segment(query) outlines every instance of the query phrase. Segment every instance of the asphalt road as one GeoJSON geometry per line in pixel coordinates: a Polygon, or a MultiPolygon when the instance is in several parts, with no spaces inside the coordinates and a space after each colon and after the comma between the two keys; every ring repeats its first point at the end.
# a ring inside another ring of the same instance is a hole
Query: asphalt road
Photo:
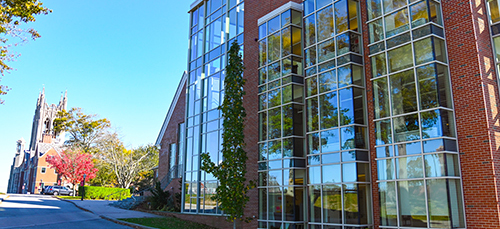
{"type": "Polygon", "coordinates": [[[76,207],[71,203],[59,200],[51,196],[33,195],[10,194],[10,197],[0,204],[0,228],[35,228],[39,229],[70,228],[84,228],[93,229],[104,228],[108,229],[131,228],[126,226],[121,225],[102,219],[98,216],[80,209],[76,207]]]}

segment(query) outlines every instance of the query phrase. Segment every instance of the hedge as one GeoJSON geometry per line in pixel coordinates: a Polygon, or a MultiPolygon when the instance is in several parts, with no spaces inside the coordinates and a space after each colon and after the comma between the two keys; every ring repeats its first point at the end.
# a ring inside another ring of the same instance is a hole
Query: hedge
{"type": "Polygon", "coordinates": [[[83,187],[85,190],[85,194],[84,199],[88,199],[109,200],[120,200],[125,199],[131,196],[130,191],[129,189],[119,188],[98,187],[96,186],[86,186],[82,187],[79,187],[79,193],[81,197],[83,187]]]}

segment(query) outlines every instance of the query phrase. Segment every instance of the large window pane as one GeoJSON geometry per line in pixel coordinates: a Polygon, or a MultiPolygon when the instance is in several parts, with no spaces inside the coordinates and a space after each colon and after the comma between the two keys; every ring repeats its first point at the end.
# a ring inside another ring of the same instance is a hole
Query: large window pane
{"type": "Polygon", "coordinates": [[[310,48],[305,50],[305,63],[306,67],[308,67],[312,66],[316,64],[316,47],[314,46],[310,48]]]}
{"type": "Polygon", "coordinates": [[[317,29],[318,27],[317,33],[318,37],[317,35],[318,42],[319,42],[328,38],[333,37],[334,32],[333,23],[333,15],[332,6],[329,6],[317,12],[317,29]]]}
{"type": "Polygon", "coordinates": [[[319,141],[320,143],[319,137],[319,133],[308,134],[308,153],[311,154],[316,154],[320,153],[319,148],[319,141]]]}
{"type": "Polygon", "coordinates": [[[396,159],[397,173],[397,177],[398,179],[419,178],[423,178],[423,171],[422,156],[415,156],[413,157],[408,157],[398,158],[396,159]]]}
{"type": "Polygon", "coordinates": [[[335,3],[335,20],[336,34],[341,33],[347,30],[348,28],[348,17],[347,0],[342,0],[340,1],[335,3]]]}
{"type": "Polygon", "coordinates": [[[358,126],[348,126],[350,127],[345,127],[341,129],[341,146],[343,150],[346,149],[352,149],[357,148],[362,149],[366,149],[367,138],[366,135],[366,128],[358,126]]]}
{"type": "Polygon", "coordinates": [[[306,79],[306,95],[309,96],[316,95],[318,91],[318,87],[317,78],[318,77],[314,76],[313,77],[306,79]]]}
{"type": "Polygon", "coordinates": [[[314,14],[304,19],[305,38],[305,45],[306,47],[316,43],[316,28],[315,24],[316,24],[315,16],[314,14]]]}
{"type": "Polygon", "coordinates": [[[281,48],[280,41],[281,39],[280,32],[278,32],[274,34],[269,36],[268,39],[268,62],[272,62],[278,60],[280,57],[280,46],[281,48]]]}
{"type": "Polygon", "coordinates": [[[259,66],[262,66],[266,64],[267,62],[267,39],[265,39],[259,42],[259,66]]]}
{"type": "Polygon", "coordinates": [[[389,72],[393,72],[407,68],[411,67],[413,65],[413,61],[411,45],[409,44],[395,49],[388,52],[389,72]]]}
{"type": "Polygon", "coordinates": [[[313,131],[318,130],[319,126],[318,120],[319,122],[318,111],[318,99],[319,98],[315,97],[307,100],[307,130],[309,131],[313,131]]]}
{"type": "Polygon", "coordinates": [[[331,59],[335,57],[335,44],[334,39],[330,39],[332,40],[329,40],[319,44],[318,47],[318,62],[323,62],[323,61],[331,59]]]}
{"type": "Polygon", "coordinates": [[[323,166],[323,183],[338,183],[342,182],[341,177],[341,168],[340,164],[335,164],[337,165],[329,165],[323,166]]]}
{"type": "Polygon", "coordinates": [[[397,212],[396,191],[395,182],[381,182],[378,184],[379,188],[380,218],[382,226],[397,226],[397,212]]]}
{"type": "Polygon", "coordinates": [[[265,189],[258,189],[259,197],[259,215],[258,213],[259,218],[264,220],[267,219],[267,189],[263,188],[265,189]]]}
{"type": "Polygon", "coordinates": [[[368,20],[369,20],[373,19],[382,15],[382,9],[381,0],[370,0],[372,1],[367,1],[368,16],[368,20]]]}
{"type": "Polygon", "coordinates": [[[440,25],[442,25],[441,11],[440,6],[439,4],[434,1],[429,1],[430,15],[430,21],[431,21],[440,25]]]}
{"type": "Polygon", "coordinates": [[[428,205],[431,227],[446,228],[451,228],[452,226],[451,224],[450,209],[447,186],[447,179],[440,179],[438,180],[427,180],[428,205]]]}
{"type": "Polygon", "coordinates": [[[387,84],[387,80],[384,76],[384,78],[378,79],[373,81],[374,98],[375,118],[381,118],[386,117],[390,115],[389,98],[389,93],[387,84]]]}
{"type": "Polygon", "coordinates": [[[423,180],[419,180],[415,181],[402,181],[398,182],[399,207],[400,219],[400,226],[423,227],[427,227],[427,221],[425,197],[425,190],[423,180]]]}
{"type": "Polygon", "coordinates": [[[391,159],[387,159],[389,160],[381,160],[377,161],[378,180],[390,180],[394,179],[394,171],[393,160],[391,159]]]}
{"type": "Polygon", "coordinates": [[[337,47],[337,56],[343,55],[344,54],[350,51],[350,47],[349,33],[345,33],[336,37],[337,47]]]}
{"type": "Polygon", "coordinates": [[[383,39],[384,37],[383,30],[382,19],[379,19],[375,21],[370,23],[369,24],[369,33],[370,43],[374,43],[379,41],[383,39]]]}
{"type": "Polygon", "coordinates": [[[414,43],[415,57],[415,61],[417,65],[434,60],[434,56],[432,44],[432,39],[431,37],[418,41],[414,43]]]}
{"type": "Polygon", "coordinates": [[[401,10],[393,13],[385,17],[386,35],[387,38],[396,35],[400,34],[408,30],[409,28],[409,19],[408,12],[407,8],[405,8],[401,10]]]}
{"type": "MultiPolygon", "coordinates": [[[[341,187],[336,185],[327,185],[323,187],[323,197],[324,223],[342,223],[342,206],[341,191],[341,187]]],[[[339,170],[338,172],[340,172],[340,168],[339,170]]]]}
{"type": "Polygon", "coordinates": [[[282,192],[281,188],[275,187],[273,188],[269,188],[268,191],[268,220],[272,220],[281,221],[282,219],[282,192]]]}
{"type": "Polygon", "coordinates": [[[338,125],[338,111],[337,92],[332,92],[330,93],[324,94],[320,96],[320,113],[321,125],[321,129],[326,129],[339,126],[338,125]]]}
{"type": "Polygon", "coordinates": [[[414,75],[413,74],[413,70],[403,72],[399,73],[390,76],[391,93],[393,115],[403,114],[406,113],[416,111],[417,109],[416,91],[414,75]]]}
{"type": "Polygon", "coordinates": [[[391,123],[390,119],[385,119],[387,120],[379,121],[375,122],[376,145],[381,145],[388,144],[392,143],[392,134],[391,123]]]}
{"type": "Polygon", "coordinates": [[[340,125],[346,125],[353,124],[355,120],[354,113],[354,100],[353,89],[352,87],[344,89],[340,90],[339,89],[340,109],[340,125]]]}
{"type": "Polygon", "coordinates": [[[385,0],[383,1],[384,7],[384,12],[387,13],[393,10],[401,7],[405,5],[406,5],[406,0],[385,0]]]}
{"type": "Polygon", "coordinates": [[[315,166],[313,167],[309,167],[309,184],[317,184],[321,183],[321,167],[319,166],[315,166]]]}
{"type": "Polygon", "coordinates": [[[291,34],[290,27],[282,30],[282,57],[285,57],[291,54],[291,34]]]}
{"type": "Polygon", "coordinates": [[[321,222],[322,206],[321,190],[321,186],[320,185],[317,185],[313,186],[309,186],[309,214],[309,218],[311,222],[321,222]]]}
{"type": "Polygon", "coordinates": [[[331,91],[337,89],[337,78],[336,71],[334,70],[320,74],[319,77],[319,89],[320,93],[331,91]]]}
{"type": "Polygon", "coordinates": [[[371,209],[370,190],[368,185],[360,184],[345,184],[343,189],[344,195],[344,204],[345,224],[367,224],[369,220],[369,216],[371,213],[370,209],[371,209]]]}
{"type": "Polygon", "coordinates": [[[432,177],[453,176],[460,176],[459,170],[458,159],[458,155],[452,154],[431,154],[429,155],[425,155],[424,159],[425,163],[425,170],[426,177],[432,177]]]}
{"type": "Polygon", "coordinates": [[[268,115],[269,118],[268,123],[269,121],[268,130],[268,139],[273,139],[281,137],[281,110],[280,108],[277,108],[269,110],[268,115]]]}
{"type": "MultiPolygon", "coordinates": [[[[302,56],[302,29],[292,27],[292,53],[296,55],[302,56]]],[[[302,74],[301,71],[300,74],[302,74]]]]}
{"type": "Polygon", "coordinates": [[[416,140],[420,139],[419,123],[417,114],[412,114],[410,115],[409,115],[393,118],[394,132],[394,138],[395,142],[399,142],[416,140]]]}
{"type": "Polygon", "coordinates": [[[330,130],[321,132],[321,145],[322,153],[326,153],[340,150],[340,146],[339,129],[332,129],[334,130],[330,130]]]}
{"type": "Polygon", "coordinates": [[[451,137],[455,137],[453,112],[445,110],[435,110],[433,111],[425,112],[421,113],[422,131],[422,138],[431,138],[445,136],[451,137]]]}
{"type": "Polygon", "coordinates": [[[495,23],[500,22],[500,3],[499,5],[500,0],[489,0],[488,3],[488,7],[491,20],[492,23],[495,23]]]}
{"type": "Polygon", "coordinates": [[[358,23],[358,2],[360,1],[354,0],[350,0],[348,1],[349,15],[349,29],[354,31],[358,31],[359,24],[358,23]]]}
{"type": "Polygon", "coordinates": [[[420,25],[422,25],[428,22],[429,18],[427,6],[427,1],[422,1],[422,2],[415,4],[410,7],[412,24],[412,27],[416,27],[420,25]]]}

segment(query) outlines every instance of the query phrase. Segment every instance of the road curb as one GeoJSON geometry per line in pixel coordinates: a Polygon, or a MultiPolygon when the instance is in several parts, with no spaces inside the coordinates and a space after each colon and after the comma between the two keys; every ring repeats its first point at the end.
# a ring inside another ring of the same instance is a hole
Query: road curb
{"type": "Polygon", "coordinates": [[[5,199],[9,198],[9,195],[7,195],[3,198],[0,198],[0,203],[2,203],[5,199]]]}
{"type": "Polygon", "coordinates": [[[137,229],[155,229],[157,228],[150,227],[129,222],[111,218],[108,217],[103,215],[99,215],[95,213],[88,209],[82,207],[78,205],[72,201],[61,198],[55,196],[55,198],[56,198],[63,201],[69,202],[76,206],[78,208],[84,211],[86,211],[99,216],[101,218],[118,224],[128,226],[137,229]]]}

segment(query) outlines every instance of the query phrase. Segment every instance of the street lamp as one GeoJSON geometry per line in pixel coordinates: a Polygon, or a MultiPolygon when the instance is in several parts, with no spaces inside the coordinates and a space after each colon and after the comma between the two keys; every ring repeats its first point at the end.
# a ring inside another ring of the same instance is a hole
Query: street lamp
{"type": "Polygon", "coordinates": [[[83,177],[82,190],[81,201],[85,200],[84,199],[85,193],[84,183],[85,184],[86,175],[85,173],[83,177]]]}

